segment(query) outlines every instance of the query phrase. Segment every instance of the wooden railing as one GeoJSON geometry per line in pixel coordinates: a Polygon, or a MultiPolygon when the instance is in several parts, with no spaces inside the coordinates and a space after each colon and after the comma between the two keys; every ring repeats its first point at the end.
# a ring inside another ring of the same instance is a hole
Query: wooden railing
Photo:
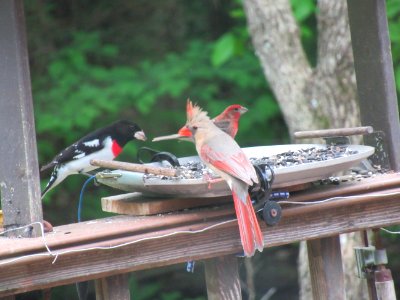
{"type": "MultiPolygon", "coordinates": [[[[234,211],[231,205],[226,205],[216,209],[203,208],[191,211],[144,217],[120,216],[55,227],[53,232],[45,234],[45,238],[16,239],[0,238],[0,296],[53,287],[80,281],[101,278],[123,273],[163,266],[194,260],[202,260],[240,254],[242,250],[234,211]]],[[[305,205],[283,204],[282,218],[278,225],[271,227],[261,224],[266,248],[306,240],[311,240],[338,235],[343,233],[387,226],[400,223],[400,174],[394,173],[342,184],[338,186],[324,186],[293,194],[290,202],[318,201],[314,204],[305,205]],[[345,197],[330,200],[329,198],[339,196],[345,197]]],[[[329,285],[329,278],[314,275],[317,285],[329,285]]],[[[340,252],[329,248],[331,254],[340,256],[340,252]]],[[[334,268],[334,260],[330,259],[330,268],[334,268]]],[[[336,284],[332,289],[338,289],[336,284]]],[[[340,258],[337,263],[341,264],[340,258]]]]}
{"type": "MultiPolygon", "coordinates": [[[[190,260],[205,260],[209,299],[240,299],[235,255],[241,252],[241,245],[232,207],[222,207],[216,210],[202,210],[173,214],[160,217],[136,217],[120,216],[99,220],[55,227],[53,232],[41,237],[40,226],[33,226],[37,238],[0,239],[0,297],[37,289],[43,289],[79,281],[98,279],[96,289],[99,299],[128,299],[126,273],[133,271],[173,264],[190,260]]],[[[274,227],[262,226],[267,248],[303,240],[308,240],[314,297],[318,299],[344,299],[343,276],[338,235],[342,233],[380,227],[400,223],[400,212],[398,182],[399,173],[394,173],[358,183],[350,183],[343,186],[308,192],[294,196],[291,201],[325,200],[334,195],[345,195],[349,197],[313,205],[285,207],[280,223],[274,227]],[[355,194],[363,197],[350,197],[355,194]]],[[[2,75],[0,82],[0,129],[3,133],[0,149],[3,156],[0,162],[0,183],[5,229],[14,229],[20,226],[42,221],[34,124],[22,0],[1,0],[0,5],[0,19],[5,26],[0,26],[0,71],[2,75]]],[[[387,137],[389,162],[393,170],[400,171],[400,128],[384,1],[376,0],[349,0],[348,5],[362,122],[384,132],[387,137]]],[[[30,231],[22,230],[16,235],[29,235],[30,231]]]]}

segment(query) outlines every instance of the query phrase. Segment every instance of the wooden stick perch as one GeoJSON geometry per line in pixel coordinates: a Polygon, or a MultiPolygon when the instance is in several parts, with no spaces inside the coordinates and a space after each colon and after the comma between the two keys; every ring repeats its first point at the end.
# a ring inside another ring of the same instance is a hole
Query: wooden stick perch
{"type": "Polygon", "coordinates": [[[373,132],[373,128],[370,126],[366,126],[364,127],[345,128],[331,129],[320,130],[308,131],[299,131],[294,133],[294,137],[298,139],[311,138],[331,137],[338,136],[364,135],[369,134],[373,132]]]}
{"type": "Polygon", "coordinates": [[[167,176],[174,177],[179,175],[179,170],[169,168],[152,166],[143,164],[139,164],[123,162],[115,161],[109,161],[97,159],[93,159],[90,161],[91,165],[105,168],[114,169],[118,169],[128,171],[144,173],[149,174],[147,173],[158,175],[162,175],[167,176]]]}

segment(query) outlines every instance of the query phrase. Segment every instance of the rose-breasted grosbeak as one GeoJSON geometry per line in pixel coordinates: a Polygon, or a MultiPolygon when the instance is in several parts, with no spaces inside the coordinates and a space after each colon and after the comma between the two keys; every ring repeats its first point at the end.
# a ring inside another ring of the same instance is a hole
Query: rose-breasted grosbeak
{"type": "Polygon", "coordinates": [[[92,159],[114,160],[122,151],[123,147],[130,141],[135,139],[142,140],[146,140],[146,136],[139,126],[132,122],[124,120],[120,120],[106,127],[97,130],[85,136],[70,146],[66,148],[61,152],[49,163],[41,168],[41,171],[54,168],[49,181],[42,193],[42,199],[49,190],[53,188],[61,182],[68,176],[74,174],[84,174],[98,168],[89,164],[92,159]]]}

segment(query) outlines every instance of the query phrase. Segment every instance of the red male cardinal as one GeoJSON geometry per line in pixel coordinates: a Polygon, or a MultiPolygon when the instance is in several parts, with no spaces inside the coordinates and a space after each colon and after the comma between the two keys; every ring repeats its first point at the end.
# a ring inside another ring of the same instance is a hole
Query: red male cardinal
{"type": "MultiPolygon", "coordinates": [[[[248,111],[248,109],[238,104],[234,104],[227,107],[222,113],[217,116],[212,120],[215,124],[215,125],[228,134],[233,138],[235,137],[238,131],[239,121],[241,116],[248,111]]],[[[180,133],[176,134],[154,138],[153,141],[157,141],[174,139],[187,140],[189,141],[194,139],[191,137],[185,137],[179,134],[180,133]]],[[[189,99],[188,102],[189,104],[189,99]]]]}
{"type": "Polygon", "coordinates": [[[245,256],[252,256],[257,248],[261,253],[264,244],[263,237],[252,204],[248,191],[248,187],[259,182],[256,173],[252,165],[239,146],[232,137],[227,134],[217,127],[209,118],[206,112],[202,111],[198,106],[194,106],[188,99],[187,110],[187,123],[179,132],[180,136],[192,137],[194,138],[196,149],[201,159],[208,167],[225,180],[231,189],[238,222],[241,240],[243,247],[245,256]]]}

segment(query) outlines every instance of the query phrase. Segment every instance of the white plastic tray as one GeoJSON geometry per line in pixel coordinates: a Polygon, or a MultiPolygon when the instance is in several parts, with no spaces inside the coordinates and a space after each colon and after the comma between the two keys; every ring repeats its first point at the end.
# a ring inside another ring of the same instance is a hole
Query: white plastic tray
{"type": "MultiPolygon", "coordinates": [[[[197,179],[176,179],[146,178],[145,174],[119,170],[115,170],[106,174],[116,177],[110,178],[102,178],[98,176],[97,180],[101,183],[128,192],[141,192],[146,195],[151,196],[198,197],[213,197],[229,195],[230,191],[225,181],[219,178],[210,183],[205,178],[197,179]]],[[[281,167],[274,169],[275,177],[273,184],[273,188],[278,188],[291,186],[327,178],[338,172],[346,170],[350,168],[374,153],[374,147],[359,145],[349,145],[348,150],[355,153],[323,161],[306,163],[285,167],[281,167]]],[[[312,144],[290,144],[286,145],[262,146],[256,147],[242,148],[246,155],[250,158],[260,158],[290,151],[296,151],[313,147],[318,148],[326,148],[326,145],[312,144]]],[[[179,158],[180,163],[183,164],[188,161],[199,161],[199,156],[197,156],[179,158]]],[[[152,163],[152,165],[163,167],[170,165],[167,163],[152,163]]]]}

